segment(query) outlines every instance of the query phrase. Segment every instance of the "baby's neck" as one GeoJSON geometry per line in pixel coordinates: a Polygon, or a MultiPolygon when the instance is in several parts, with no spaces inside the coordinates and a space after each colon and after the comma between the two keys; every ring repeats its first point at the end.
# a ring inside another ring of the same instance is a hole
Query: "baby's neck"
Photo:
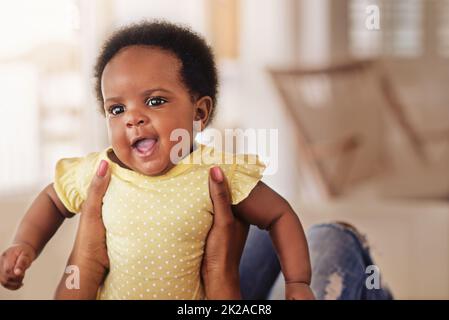
{"type": "Polygon", "coordinates": [[[133,170],[132,169],[128,167],[123,163],[122,163],[116,155],[113,149],[111,148],[112,149],[108,150],[108,157],[111,161],[120,166],[126,169],[131,170],[133,170]]]}

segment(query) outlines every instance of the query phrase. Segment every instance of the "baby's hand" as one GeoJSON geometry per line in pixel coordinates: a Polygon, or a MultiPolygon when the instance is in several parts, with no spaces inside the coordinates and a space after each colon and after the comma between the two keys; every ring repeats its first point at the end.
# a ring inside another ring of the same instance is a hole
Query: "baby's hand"
{"type": "Polygon", "coordinates": [[[286,300],[314,300],[315,298],[313,293],[309,286],[306,283],[296,282],[285,283],[285,288],[286,300]]]}
{"type": "Polygon", "coordinates": [[[15,244],[6,250],[0,257],[0,281],[1,285],[8,289],[13,290],[17,290],[23,285],[22,281],[24,277],[26,269],[28,269],[36,257],[36,253],[34,249],[30,246],[25,244],[15,244]]]}

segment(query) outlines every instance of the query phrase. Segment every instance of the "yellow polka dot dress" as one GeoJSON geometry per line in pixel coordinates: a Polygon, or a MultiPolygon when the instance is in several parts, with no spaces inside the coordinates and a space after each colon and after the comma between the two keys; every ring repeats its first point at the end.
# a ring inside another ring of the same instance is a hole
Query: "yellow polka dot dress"
{"type": "Polygon", "coordinates": [[[197,149],[178,163],[166,174],[158,176],[147,176],[124,168],[111,161],[108,156],[109,147],[102,152],[92,153],[82,158],[69,158],[60,160],[56,165],[54,186],[57,194],[68,210],[75,213],[80,211],[81,205],[86,198],[89,184],[101,159],[107,160],[111,167],[111,180],[103,202],[103,218],[107,234],[107,248],[110,261],[110,270],[97,296],[100,299],[201,299],[205,297],[200,275],[200,270],[206,237],[212,224],[213,209],[209,194],[208,185],[209,168],[218,164],[226,175],[231,191],[232,203],[236,204],[246,198],[262,176],[265,166],[255,155],[236,155],[218,152],[210,146],[200,145],[197,149]]]}

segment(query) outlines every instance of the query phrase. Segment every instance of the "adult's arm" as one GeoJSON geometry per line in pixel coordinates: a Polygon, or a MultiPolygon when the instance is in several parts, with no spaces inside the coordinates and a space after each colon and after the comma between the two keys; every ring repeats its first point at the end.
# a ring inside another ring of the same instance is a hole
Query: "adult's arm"
{"type": "Polygon", "coordinates": [[[98,289],[102,283],[109,268],[109,261],[106,248],[106,233],[102,218],[102,201],[110,180],[110,170],[108,170],[108,163],[102,160],[98,168],[97,173],[93,178],[90,185],[86,201],[82,204],[80,219],[74,245],[66,266],[75,266],[70,270],[76,270],[79,280],[79,288],[74,288],[66,283],[71,281],[72,273],[64,273],[55,293],[55,299],[72,299],[81,300],[96,299],[98,289]]]}
{"type": "Polygon", "coordinates": [[[236,218],[231,209],[231,204],[230,195],[226,178],[222,171],[219,167],[214,167],[210,169],[209,180],[209,190],[214,210],[214,218],[213,225],[208,235],[203,259],[202,272],[202,277],[205,285],[206,295],[207,299],[241,299],[239,275],[239,267],[240,261],[248,231],[249,226],[236,218]]]}

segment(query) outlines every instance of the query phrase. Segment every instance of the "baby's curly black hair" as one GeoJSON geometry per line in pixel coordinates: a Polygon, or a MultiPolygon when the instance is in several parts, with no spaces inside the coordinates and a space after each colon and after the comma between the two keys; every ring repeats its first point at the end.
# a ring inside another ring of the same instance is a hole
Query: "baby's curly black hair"
{"type": "Polygon", "coordinates": [[[154,46],[168,51],[174,54],[180,61],[182,65],[180,72],[181,79],[192,97],[199,98],[205,96],[209,96],[213,102],[213,107],[211,111],[210,120],[212,120],[214,114],[216,104],[218,87],[218,77],[213,52],[202,37],[187,27],[159,20],[157,21],[144,21],[123,27],[114,32],[105,42],[97,58],[94,69],[95,85],[95,91],[98,102],[101,104],[101,111],[104,116],[103,101],[103,96],[101,90],[101,78],[104,70],[108,62],[123,48],[135,45],[154,46]]]}

